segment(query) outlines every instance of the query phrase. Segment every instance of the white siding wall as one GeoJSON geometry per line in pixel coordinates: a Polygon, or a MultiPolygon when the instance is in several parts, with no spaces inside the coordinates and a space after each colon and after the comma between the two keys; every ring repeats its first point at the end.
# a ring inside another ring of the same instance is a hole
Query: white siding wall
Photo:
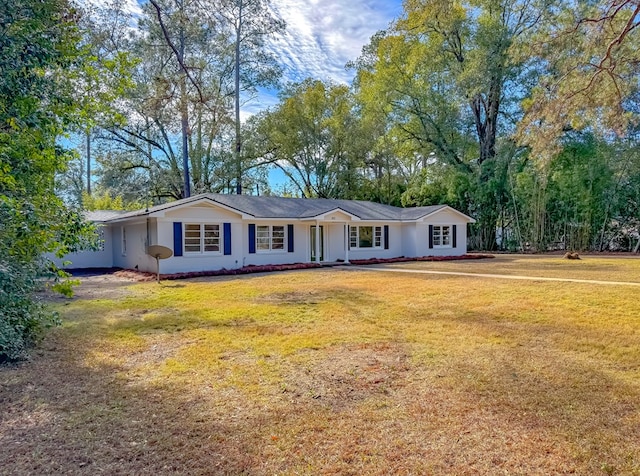
{"type": "MultiPolygon", "coordinates": [[[[324,231],[324,262],[334,262],[345,259],[345,227],[344,223],[324,223],[322,224],[324,231]]],[[[307,256],[311,256],[310,238],[307,238],[306,242],[307,252],[307,256]]],[[[311,225],[306,226],[306,233],[308,237],[311,232],[311,225]]]]}
{"type": "MultiPolygon", "coordinates": [[[[137,266],[140,271],[146,271],[155,272],[156,260],[146,254],[147,236],[147,226],[146,219],[133,223],[126,222],[120,223],[115,223],[112,225],[113,245],[113,266],[131,270],[137,266]],[[125,230],[126,238],[126,252],[123,248],[123,229],[125,230]]],[[[150,222],[150,230],[152,226],[150,222]]]]}
{"type": "MultiPolygon", "coordinates": [[[[242,267],[242,224],[239,214],[218,207],[206,205],[183,208],[167,212],[165,218],[158,218],[157,229],[157,244],[167,247],[174,251],[174,222],[181,222],[183,232],[187,223],[200,224],[207,223],[220,225],[221,239],[219,253],[189,253],[184,251],[184,242],[182,243],[183,251],[183,256],[173,256],[160,262],[160,269],[163,274],[198,271],[206,271],[223,269],[233,269],[242,267]],[[231,255],[224,255],[224,223],[230,223],[231,229],[231,255]]],[[[151,271],[155,271],[155,261],[153,267],[151,271]]]]}
{"type": "Polygon", "coordinates": [[[399,257],[404,255],[403,247],[402,226],[400,223],[386,223],[382,222],[376,223],[351,222],[350,226],[378,226],[382,228],[382,246],[379,248],[351,248],[349,251],[349,259],[389,258],[399,257]],[[384,249],[384,226],[389,225],[389,249],[384,249]]]}
{"type": "MultiPolygon", "coordinates": [[[[162,273],[166,274],[173,273],[197,271],[204,271],[224,269],[232,269],[240,267],[242,259],[237,237],[241,234],[242,225],[238,222],[224,221],[219,222],[221,229],[221,249],[220,253],[192,253],[184,252],[184,242],[183,245],[183,256],[173,256],[169,259],[161,260],[160,267],[162,273]],[[231,232],[232,240],[231,255],[224,255],[224,236],[223,223],[231,223],[231,232]]],[[[158,225],[158,244],[174,250],[173,227],[173,221],[159,220],[158,225]]],[[[191,219],[181,222],[184,231],[184,223],[200,223],[196,220],[191,219]]]]}
{"type": "Polygon", "coordinates": [[[419,256],[416,245],[417,241],[417,227],[416,223],[404,223],[401,230],[402,236],[402,251],[401,255],[407,257],[415,257],[419,256]]]}
{"type": "Polygon", "coordinates": [[[455,213],[448,210],[444,210],[430,217],[426,221],[416,224],[416,248],[417,256],[459,256],[467,253],[467,224],[462,217],[455,213]],[[456,248],[451,247],[439,248],[429,248],[429,225],[456,225],[456,248]]]}
{"type": "MultiPolygon", "coordinates": [[[[280,264],[301,263],[310,261],[307,225],[283,221],[262,221],[248,221],[242,225],[242,247],[241,249],[244,254],[244,262],[240,262],[240,266],[253,265],[267,265],[280,264]],[[273,225],[285,227],[285,242],[283,251],[261,251],[256,249],[256,253],[249,253],[249,224],[262,225],[273,225]],[[294,224],[294,252],[288,252],[288,224],[294,224]]],[[[236,240],[233,241],[235,246],[236,240]]]]}
{"type": "Polygon", "coordinates": [[[113,239],[110,227],[106,225],[98,225],[98,229],[104,241],[101,249],[97,251],[84,251],[67,255],[62,260],[49,253],[47,257],[53,261],[58,266],[62,266],[65,261],[72,262],[62,267],[70,269],[77,268],[109,268],[113,267],[113,239]]]}

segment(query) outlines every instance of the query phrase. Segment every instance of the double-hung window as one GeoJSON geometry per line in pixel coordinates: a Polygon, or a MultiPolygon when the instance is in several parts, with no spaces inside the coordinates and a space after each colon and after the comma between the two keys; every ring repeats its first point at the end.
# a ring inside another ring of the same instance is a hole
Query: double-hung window
{"type": "Polygon", "coordinates": [[[275,251],[285,251],[285,226],[267,225],[260,225],[256,227],[256,248],[258,252],[275,251]]]}
{"type": "Polygon", "coordinates": [[[220,253],[221,237],[220,224],[185,224],[184,239],[184,249],[185,253],[220,253]]]}
{"type": "Polygon", "coordinates": [[[432,237],[433,243],[433,247],[451,247],[451,226],[447,225],[433,225],[433,233],[432,237]]]}
{"type": "Polygon", "coordinates": [[[350,248],[379,248],[383,246],[382,239],[383,234],[381,226],[350,226],[350,248]]]}

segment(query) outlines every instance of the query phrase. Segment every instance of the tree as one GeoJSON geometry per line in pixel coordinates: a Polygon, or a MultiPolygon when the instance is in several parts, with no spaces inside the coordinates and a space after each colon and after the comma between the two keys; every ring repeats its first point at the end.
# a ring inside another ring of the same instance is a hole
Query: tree
{"type": "Polygon", "coordinates": [[[637,29],[640,22],[640,0],[598,0],[586,2],[559,2],[556,7],[545,10],[544,21],[523,53],[535,58],[538,63],[545,66],[544,73],[530,98],[524,103],[526,114],[519,127],[519,138],[521,142],[531,146],[535,156],[548,159],[561,149],[563,132],[588,128],[607,133],[613,132],[624,136],[628,125],[635,115],[630,109],[633,104],[633,96],[638,90],[638,76],[640,64],[637,57],[640,40],[637,29]]]}
{"type": "Polygon", "coordinates": [[[73,96],[75,80],[81,73],[83,60],[75,13],[66,0],[44,0],[37,2],[25,0],[11,0],[0,4],[0,147],[0,359],[15,359],[24,356],[28,345],[39,336],[44,328],[58,321],[33,295],[40,285],[39,276],[52,270],[44,256],[45,252],[64,252],[75,249],[80,245],[85,228],[78,214],[66,209],[54,193],[54,175],[63,168],[70,156],[56,141],[68,125],[80,122],[82,112],[73,96]]]}
{"type": "Polygon", "coordinates": [[[508,132],[513,126],[504,120],[503,112],[517,107],[516,84],[523,65],[512,56],[511,51],[538,22],[540,14],[540,2],[529,0],[507,2],[494,0],[458,1],[410,0],[404,3],[405,13],[387,32],[375,36],[358,64],[358,80],[359,96],[363,102],[382,109],[392,125],[388,130],[401,141],[410,143],[414,153],[425,158],[435,153],[439,161],[463,174],[473,176],[475,196],[467,212],[477,217],[476,241],[479,247],[489,249],[495,248],[495,229],[504,192],[504,185],[495,179],[503,176],[503,167],[496,162],[499,134],[508,132]],[[507,90],[513,96],[508,103],[507,90]]]}
{"type": "Polygon", "coordinates": [[[274,55],[266,48],[266,39],[284,31],[285,27],[285,22],[273,16],[269,8],[271,0],[212,0],[213,15],[230,30],[234,54],[233,59],[234,85],[235,136],[234,159],[235,164],[236,194],[242,194],[242,179],[244,170],[242,158],[242,140],[240,116],[241,95],[243,91],[253,91],[256,86],[272,86],[276,85],[281,74],[281,70],[274,55]]]}
{"type": "Polygon", "coordinates": [[[126,124],[109,127],[101,134],[99,149],[101,168],[97,175],[110,182],[104,187],[113,190],[112,177],[118,174],[144,176],[144,182],[138,186],[139,200],[147,201],[149,194],[155,202],[170,198],[181,198],[193,191],[197,193],[217,190],[225,180],[217,177],[227,159],[229,115],[232,83],[228,39],[217,23],[213,23],[202,1],[175,2],[158,0],[145,6],[139,24],[140,31],[121,46],[139,61],[133,71],[134,88],[118,101],[120,113],[129,119],[126,124]]]}
{"type": "Polygon", "coordinates": [[[254,134],[248,147],[254,155],[262,157],[262,163],[272,163],[282,170],[302,196],[326,198],[353,198],[361,176],[363,151],[358,149],[360,133],[352,94],[346,86],[325,83],[309,79],[303,82],[288,86],[282,94],[280,103],[274,110],[264,112],[253,118],[254,134]]]}
{"type": "Polygon", "coordinates": [[[114,0],[110,3],[103,5],[85,5],[83,9],[78,9],[78,27],[81,38],[79,45],[83,50],[84,64],[74,79],[74,97],[81,105],[81,120],[74,126],[73,133],[68,139],[80,155],[68,163],[65,171],[56,177],[56,189],[70,203],[81,206],[83,194],[92,195],[92,176],[95,151],[94,143],[101,127],[111,127],[124,124],[126,118],[112,106],[132,88],[131,73],[137,63],[124,46],[128,40],[128,32],[131,27],[128,16],[123,10],[122,0],[114,0]]]}

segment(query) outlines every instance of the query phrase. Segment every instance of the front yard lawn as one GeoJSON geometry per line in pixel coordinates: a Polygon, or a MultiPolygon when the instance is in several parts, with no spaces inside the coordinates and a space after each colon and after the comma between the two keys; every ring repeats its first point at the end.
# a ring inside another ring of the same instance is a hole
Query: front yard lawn
{"type": "MultiPolygon", "coordinates": [[[[58,305],[66,325],[51,332],[28,363],[0,368],[0,474],[248,474],[257,475],[332,474],[640,474],[640,316],[637,287],[572,283],[513,281],[457,276],[390,273],[334,268],[246,276],[135,284],[78,298],[58,305]]],[[[594,268],[588,260],[568,263],[551,257],[571,268],[571,278],[598,279],[604,272],[614,281],[637,281],[639,260],[600,260],[594,268]]],[[[463,266],[494,274],[498,259],[436,264],[457,271],[463,266]]],[[[519,274],[542,275],[551,264],[533,259],[524,263],[519,274]]]]}

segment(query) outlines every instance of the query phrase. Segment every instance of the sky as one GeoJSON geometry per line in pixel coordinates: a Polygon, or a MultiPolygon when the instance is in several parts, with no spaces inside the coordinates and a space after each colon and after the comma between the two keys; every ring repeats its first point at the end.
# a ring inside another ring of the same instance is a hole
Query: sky
{"type": "MultiPolygon", "coordinates": [[[[309,77],[339,83],[349,83],[353,77],[353,72],[345,69],[346,63],[358,58],[364,45],[368,43],[371,36],[378,31],[386,28],[402,11],[402,0],[271,0],[271,5],[275,13],[287,23],[286,33],[273,42],[273,50],[284,70],[283,82],[301,81],[309,77]]],[[[246,117],[275,104],[277,100],[275,91],[261,90],[256,98],[246,102],[243,107],[242,116],[246,117]]],[[[138,1],[143,2],[145,0],[125,0],[129,10],[136,14],[140,12],[138,1]]]]}
{"type": "MultiPolygon", "coordinates": [[[[301,81],[309,77],[316,79],[329,80],[339,83],[349,83],[353,78],[353,72],[345,69],[346,63],[357,58],[374,33],[387,27],[402,12],[401,0],[272,0],[272,6],[277,15],[288,23],[284,37],[278,38],[273,42],[274,51],[284,69],[284,81],[301,81]]],[[[257,100],[246,105],[247,112],[255,112],[276,102],[277,98],[268,92],[262,91],[257,100]]]]}

